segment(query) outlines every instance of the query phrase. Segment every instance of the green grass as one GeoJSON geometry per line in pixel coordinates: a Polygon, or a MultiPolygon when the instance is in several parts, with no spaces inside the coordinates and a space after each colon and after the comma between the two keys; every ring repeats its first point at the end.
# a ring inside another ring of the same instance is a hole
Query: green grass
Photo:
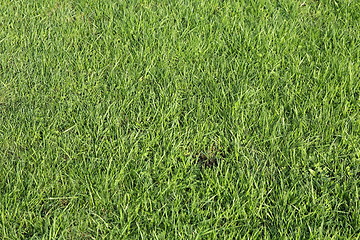
{"type": "Polygon", "coordinates": [[[298,1],[294,0],[228,1],[153,0],[123,1],[107,0],[77,1],[18,1],[0,0],[0,239],[360,239],[360,2],[355,0],[318,0],[298,1]]]}

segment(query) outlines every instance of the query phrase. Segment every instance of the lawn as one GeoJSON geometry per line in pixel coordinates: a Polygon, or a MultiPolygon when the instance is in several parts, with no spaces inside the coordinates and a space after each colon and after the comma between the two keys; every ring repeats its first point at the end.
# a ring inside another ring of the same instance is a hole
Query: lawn
{"type": "Polygon", "coordinates": [[[19,239],[360,239],[360,2],[356,0],[262,0],[258,1],[242,0],[102,0],[40,0],[20,1],[0,0],[0,239],[8,240],[19,239]]]}

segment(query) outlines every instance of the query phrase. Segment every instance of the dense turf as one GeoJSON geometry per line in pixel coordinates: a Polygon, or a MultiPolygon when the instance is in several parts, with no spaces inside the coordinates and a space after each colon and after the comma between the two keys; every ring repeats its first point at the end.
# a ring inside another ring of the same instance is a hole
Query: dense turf
{"type": "Polygon", "coordinates": [[[357,0],[320,0],[204,1],[179,0],[93,1],[20,1],[0,0],[0,239],[279,239],[355,239],[360,238],[360,4],[357,0]]]}

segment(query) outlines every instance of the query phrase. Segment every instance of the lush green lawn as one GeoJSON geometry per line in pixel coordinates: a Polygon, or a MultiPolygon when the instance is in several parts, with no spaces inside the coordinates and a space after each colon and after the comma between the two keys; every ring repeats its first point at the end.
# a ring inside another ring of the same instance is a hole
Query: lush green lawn
{"type": "Polygon", "coordinates": [[[75,1],[66,0],[20,1],[0,0],[0,239],[268,239],[360,239],[360,2],[356,0],[283,0],[239,1],[201,0],[75,1]]]}

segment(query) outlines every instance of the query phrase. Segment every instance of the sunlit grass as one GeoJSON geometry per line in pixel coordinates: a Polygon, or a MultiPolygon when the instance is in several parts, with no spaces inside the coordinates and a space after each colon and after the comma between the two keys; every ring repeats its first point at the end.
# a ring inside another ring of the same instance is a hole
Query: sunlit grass
{"type": "Polygon", "coordinates": [[[355,239],[360,238],[359,185],[360,167],[360,4],[356,1],[292,1],[288,0],[270,1],[145,1],[57,1],[2,1],[0,7],[0,139],[0,239],[355,239]]]}

